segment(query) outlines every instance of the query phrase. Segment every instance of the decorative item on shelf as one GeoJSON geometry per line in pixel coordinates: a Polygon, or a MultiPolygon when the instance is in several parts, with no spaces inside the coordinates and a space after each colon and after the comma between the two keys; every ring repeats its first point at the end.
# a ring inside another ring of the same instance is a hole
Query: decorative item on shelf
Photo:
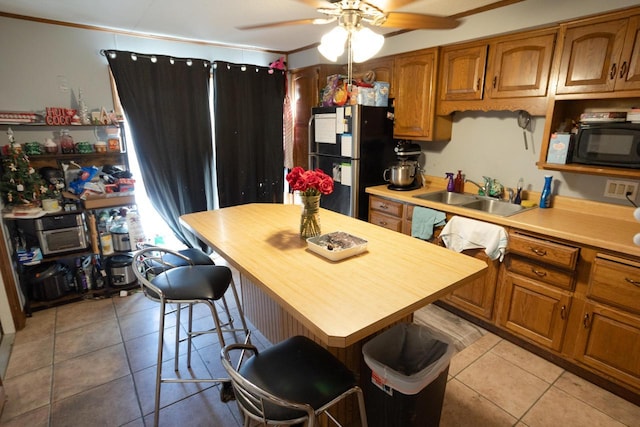
{"type": "Polygon", "coordinates": [[[108,127],[107,130],[107,145],[108,151],[113,152],[121,152],[120,135],[120,127],[108,127]]]}
{"type": "Polygon", "coordinates": [[[46,138],[44,144],[44,150],[46,154],[57,154],[58,152],[58,145],[50,138],[46,138]]]}
{"type": "Polygon", "coordinates": [[[60,144],[62,154],[70,154],[74,153],[75,144],[73,138],[69,134],[68,129],[61,129],[60,144]]]}
{"type": "Polygon", "coordinates": [[[42,182],[40,187],[40,191],[42,202],[42,209],[48,212],[56,212],[62,210],[60,203],[61,197],[61,193],[64,189],[65,185],[63,177],[62,171],[56,168],[50,167],[40,168],[39,172],[42,177],[42,182]]]}
{"type": "Polygon", "coordinates": [[[42,153],[42,148],[40,144],[36,141],[31,141],[33,142],[29,142],[25,143],[25,154],[28,156],[37,155],[41,155],[42,153]]]}
{"type": "Polygon", "coordinates": [[[89,116],[89,112],[86,104],[84,100],[83,95],[82,89],[79,89],[78,94],[78,110],[79,124],[86,125],[91,125],[91,120],[89,116]]]}
{"type": "Polygon", "coordinates": [[[10,127],[7,131],[9,142],[10,152],[7,157],[3,160],[3,170],[4,172],[0,186],[1,193],[4,200],[7,205],[24,207],[37,207],[40,199],[40,189],[41,177],[30,164],[29,158],[15,142],[12,129],[10,127]]]}
{"type": "Polygon", "coordinates": [[[320,200],[321,195],[327,195],[332,193],[334,188],[334,180],[320,169],[312,170],[304,170],[302,167],[296,166],[287,174],[286,178],[291,190],[300,192],[299,193],[302,204],[302,210],[300,222],[300,238],[306,238],[320,235],[321,231],[319,214],[320,200]]]}
{"type": "Polygon", "coordinates": [[[91,145],[88,141],[81,141],[75,144],[75,152],[79,154],[88,154],[93,152],[93,149],[91,145]]]}
{"type": "Polygon", "coordinates": [[[94,149],[96,153],[103,153],[107,152],[107,142],[103,141],[98,141],[94,143],[94,149]]]}
{"type": "Polygon", "coordinates": [[[62,107],[46,107],[46,111],[45,122],[47,125],[58,126],[64,126],[72,124],[72,119],[76,113],[76,109],[70,109],[62,107]]]}

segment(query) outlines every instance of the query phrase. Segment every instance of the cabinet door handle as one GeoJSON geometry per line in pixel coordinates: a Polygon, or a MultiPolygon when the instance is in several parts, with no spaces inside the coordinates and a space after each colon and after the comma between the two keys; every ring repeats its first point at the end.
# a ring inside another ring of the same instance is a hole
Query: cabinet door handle
{"type": "Polygon", "coordinates": [[[386,209],[385,210],[389,208],[389,206],[385,204],[380,204],[380,208],[382,209],[386,209]]]}
{"type": "Polygon", "coordinates": [[[617,67],[616,63],[613,63],[611,69],[610,74],[610,78],[611,80],[615,79],[617,72],[617,67]]]}
{"type": "Polygon", "coordinates": [[[477,92],[480,88],[481,83],[481,79],[479,77],[476,83],[476,87],[475,89],[477,92]]]}
{"type": "Polygon", "coordinates": [[[378,224],[382,226],[384,226],[388,225],[386,221],[379,221],[378,224]]]}
{"type": "Polygon", "coordinates": [[[494,76],[493,81],[493,88],[495,89],[497,86],[497,76],[494,76]]]}
{"type": "Polygon", "coordinates": [[[544,277],[548,274],[544,271],[536,270],[535,268],[531,268],[531,271],[535,274],[540,277],[544,277]]]}
{"type": "Polygon", "coordinates": [[[531,247],[529,249],[534,253],[539,256],[544,256],[547,254],[546,250],[539,249],[531,247]]]}
{"type": "Polygon", "coordinates": [[[640,287],[640,282],[636,281],[632,279],[628,278],[625,277],[625,281],[637,287],[640,287]]]}
{"type": "Polygon", "coordinates": [[[566,305],[562,305],[560,312],[560,316],[563,321],[566,317],[566,305]]]}
{"type": "Polygon", "coordinates": [[[625,77],[627,73],[627,63],[628,62],[624,61],[620,68],[619,79],[625,78],[625,77]]]}
{"type": "Polygon", "coordinates": [[[583,325],[585,329],[589,328],[590,324],[590,317],[588,313],[584,315],[583,321],[583,325]]]}

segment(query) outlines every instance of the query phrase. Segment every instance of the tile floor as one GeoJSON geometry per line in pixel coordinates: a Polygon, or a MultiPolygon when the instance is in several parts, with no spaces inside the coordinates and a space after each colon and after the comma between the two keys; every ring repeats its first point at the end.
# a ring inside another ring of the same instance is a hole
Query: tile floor
{"type": "MultiPolygon", "coordinates": [[[[158,306],[137,292],[129,296],[98,300],[88,300],[38,312],[28,319],[26,328],[16,334],[13,351],[3,380],[8,398],[0,419],[1,426],[135,426],[152,425],[156,341],[158,306]]],[[[451,364],[440,426],[640,426],[640,407],[631,404],[492,334],[486,334],[454,356],[451,364]]],[[[162,396],[161,425],[237,427],[243,425],[235,403],[220,403],[218,384],[164,384],[162,396]]],[[[196,338],[192,368],[194,372],[223,376],[219,362],[219,347],[214,335],[196,338]]],[[[172,324],[168,323],[169,344],[165,353],[165,368],[170,372],[173,366],[172,324]]],[[[268,341],[257,332],[253,336],[253,342],[260,347],[269,346],[268,341]]],[[[210,321],[205,311],[197,310],[197,323],[210,321]]],[[[181,366],[187,358],[181,357],[181,366]]]]}

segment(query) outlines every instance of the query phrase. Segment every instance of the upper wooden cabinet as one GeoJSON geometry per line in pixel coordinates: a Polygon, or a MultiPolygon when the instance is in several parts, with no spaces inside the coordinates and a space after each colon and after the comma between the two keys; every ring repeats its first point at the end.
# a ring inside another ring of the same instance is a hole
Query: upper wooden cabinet
{"type": "Polygon", "coordinates": [[[483,98],[484,81],[488,48],[488,45],[484,44],[478,46],[464,47],[452,47],[444,48],[442,52],[441,95],[441,99],[453,101],[458,100],[479,100],[483,98]]]}
{"type": "Polygon", "coordinates": [[[395,59],[393,75],[394,79],[395,107],[394,138],[430,141],[437,140],[449,140],[451,135],[451,117],[436,117],[435,112],[437,77],[437,70],[438,48],[432,48],[399,55],[395,59]]]}
{"type": "Polygon", "coordinates": [[[596,23],[591,22],[573,26],[567,26],[565,34],[556,93],[563,94],[605,92],[640,89],[640,16],[634,16],[629,18],[596,23]]]}
{"type": "Polygon", "coordinates": [[[547,96],[547,90],[556,34],[555,30],[547,34],[526,36],[513,40],[497,41],[490,46],[489,53],[489,68],[487,72],[487,81],[491,79],[486,91],[489,98],[543,97],[547,96]]]}
{"type": "Polygon", "coordinates": [[[556,36],[556,29],[548,29],[507,36],[460,45],[449,46],[442,49],[439,114],[448,114],[457,110],[514,110],[525,109],[534,114],[544,114],[546,106],[546,98],[556,36]],[[517,103],[511,100],[518,97],[517,103]]]}

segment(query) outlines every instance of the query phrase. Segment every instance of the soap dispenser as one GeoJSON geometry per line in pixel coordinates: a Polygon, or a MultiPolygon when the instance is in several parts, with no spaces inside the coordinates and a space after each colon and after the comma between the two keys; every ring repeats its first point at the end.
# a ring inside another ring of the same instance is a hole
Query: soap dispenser
{"type": "Polygon", "coordinates": [[[539,206],[541,208],[550,208],[551,187],[552,177],[551,175],[545,175],[544,180],[544,185],[543,190],[541,194],[539,206]]]}
{"type": "Polygon", "coordinates": [[[455,190],[455,185],[453,173],[446,172],[446,176],[448,180],[447,187],[447,191],[450,192],[454,192],[455,190]]]}
{"type": "Polygon", "coordinates": [[[460,170],[459,169],[456,178],[455,176],[454,187],[454,191],[457,193],[463,193],[464,191],[464,180],[460,170]]]}

